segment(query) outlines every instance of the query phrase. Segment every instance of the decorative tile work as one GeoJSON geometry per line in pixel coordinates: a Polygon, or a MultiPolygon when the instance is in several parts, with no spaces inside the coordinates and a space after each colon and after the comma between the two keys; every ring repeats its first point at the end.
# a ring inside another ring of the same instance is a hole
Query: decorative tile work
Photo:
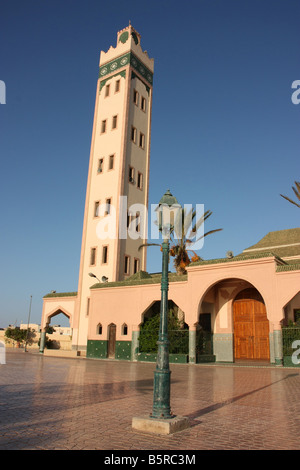
{"type": "Polygon", "coordinates": [[[130,52],[104,65],[100,66],[99,73],[99,79],[106,76],[121,68],[129,65],[132,67],[151,85],[153,84],[153,74],[136,56],[130,52]]]}

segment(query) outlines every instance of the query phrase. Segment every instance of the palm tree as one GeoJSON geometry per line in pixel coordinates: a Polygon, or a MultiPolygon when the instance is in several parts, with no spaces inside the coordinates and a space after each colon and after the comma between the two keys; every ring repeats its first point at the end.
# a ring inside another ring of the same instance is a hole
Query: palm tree
{"type": "MultiPolygon", "coordinates": [[[[174,229],[170,236],[171,247],[170,248],[170,256],[174,258],[174,266],[178,275],[186,274],[186,267],[192,262],[203,260],[196,253],[195,251],[191,249],[193,244],[196,244],[198,241],[211,234],[223,230],[219,229],[211,230],[203,234],[199,234],[201,228],[205,220],[206,220],[212,215],[212,211],[208,210],[197,220],[196,219],[197,214],[195,208],[188,211],[183,208],[181,212],[174,222],[174,229]],[[193,252],[193,256],[189,254],[193,252]]],[[[139,250],[146,246],[162,246],[155,243],[147,243],[140,246],[139,250]]]]}
{"type": "Polygon", "coordinates": [[[186,267],[192,262],[202,260],[196,253],[195,251],[191,249],[193,245],[208,235],[223,230],[219,229],[211,230],[202,234],[202,230],[200,231],[204,222],[212,215],[212,211],[208,210],[197,220],[196,218],[197,214],[195,209],[191,209],[190,211],[183,209],[182,216],[177,218],[174,225],[174,231],[171,235],[170,240],[172,244],[170,250],[170,256],[174,257],[174,264],[177,274],[182,275],[186,273],[186,267]],[[193,256],[189,254],[193,252],[193,256]]]}
{"type": "MultiPolygon", "coordinates": [[[[300,201],[300,182],[295,181],[295,184],[296,188],[292,186],[292,188],[298,200],[300,201]]],[[[290,202],[291,203],[295,205],[300,208],[300,204],[294,201],[288,197],[281,194],[279,195],[284,198],[290,202]]]]}

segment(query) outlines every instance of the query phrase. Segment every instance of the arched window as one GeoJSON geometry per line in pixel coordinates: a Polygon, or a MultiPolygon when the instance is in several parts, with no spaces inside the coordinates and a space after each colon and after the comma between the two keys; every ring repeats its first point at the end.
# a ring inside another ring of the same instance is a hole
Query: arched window
{"type": "Polygon", "coordinates": [[[127,324],[124,323],[122,326],[121,333],[122,331],[122,335],[127,335],[128,333],[128,328],[127,324]]]}
{"type": "Polygon", "coordinates": [[[95,334],[102,335],[102,325],[100,322],[97,326],[97,333],[95,334]]]}

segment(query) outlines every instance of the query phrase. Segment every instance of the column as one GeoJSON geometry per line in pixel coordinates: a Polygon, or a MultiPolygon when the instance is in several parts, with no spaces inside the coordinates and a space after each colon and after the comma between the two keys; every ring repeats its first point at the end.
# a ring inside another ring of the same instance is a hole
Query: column
{"type": "Polygon", "coordinates": [[[46,328],[44,328],[41,330],[40,339],[40,345],[39,352],[42,353],[44,352],[46,339],[46,328]]]}
{"type": "Polygon", "coordinates": [[[195,364],[196,362],[196,327],[194,324],[193,326],[189,326],[189,363],[195,364]]]}
{"type": "Polygon", "coordinates": [[[274,346],[275,364],[279,366],[283,365],[283,358],[282,337],[282,332],[281,325],[282,324],[278,323],[273,325],[273,336],[274,346]]]}
{"type": "Polygon", "coordinates": [[[138,341],[140,333],[139,329],[137,330],[133,330],[132,333],[131,352],[131,360],[133,361],[137,361],[138,359],[139,345],[139,341],[138,341]]]}

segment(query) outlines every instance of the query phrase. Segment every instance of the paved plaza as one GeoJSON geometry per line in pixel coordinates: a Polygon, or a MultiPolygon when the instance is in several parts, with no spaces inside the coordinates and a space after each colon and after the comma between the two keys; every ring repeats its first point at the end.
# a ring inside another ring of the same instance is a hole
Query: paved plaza
{"type": "Polygon", "coordinates": [[[20,350],[8,350],[6,354],[6,364],[0,366],[0,449],[25,450],[149,450],[168,450],[174,452],[190,450],[269,449],[300,449],[300,403],[298,396],[300,385],[300,370],[277,367],[244,367],[235,365],[191,365],[171,364],[171,405],[173,414],[189,416],[190,428],[165,437],[132,430],[132,418],[150,413],[152,409],[154,364],[75,358],[54,358],[20,350]]]}

